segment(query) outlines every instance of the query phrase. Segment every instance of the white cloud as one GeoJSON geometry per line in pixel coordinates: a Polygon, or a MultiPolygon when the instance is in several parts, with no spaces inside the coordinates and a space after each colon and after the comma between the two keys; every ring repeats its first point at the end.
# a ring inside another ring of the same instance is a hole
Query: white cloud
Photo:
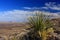
{"type": "Polygon", "coordinates": [[[25,9],[32,9],[29,7],[22,7],[25,9]]]}
{"type": "MultiPolygon", "coordinates": [[[[0,21],[18,21],[23,22],[21,21],[26,21],[26,20],[28,16],[33,16],[31,15],[37,12],[37,11],[30,11],[18,10],[13,10],[9,11],[6,11],[0,12],[0,21]]],[[[53,15],[55,17],[60,17],[60,15],[57,15],[60,13],[53,13],[47,12],[39,11],[38,12],[42,12],[46,15],[53,15]]]]}
{"type": "Polygon", "coordinates": [[[48,2],[50,3],[45,3],[45,6],[41,7],[22,7],[25,9],[32,10],[36,10],[47,9],[58,10],[60,10],[60,4],[56,4],[56,2],[48,2]]]}
{"type": "Polygon", "coordinates": [[[55,13],[47,12],[42,12],[46,15],[49,15],[53,17],[51,18],[60,18],[60,14],[59,16],[60,13],[59,12],[55,13]]]}
{"type": "Polygon", "coordinates": [[[24,9],[35,10],[42,9],[39,7],[23,7],[24,9]]]}
{"type": "Polygon", "coordinates": [[[56,10],[60,10],[60,4],[58,4],[55,2],[48,2],[50,3],[45,3],[45,6],[41,7],[22,7],[25,9],[32,10],[36,10],[47,9],[56,10]]]}
{"type": "Polygon", "coordinates": [[[55,2],[48,2],[50,3],[45,3],[45,6],[41,8],[48,9],[49,9],[49,8],[53,10],[60,10],[60,4],[56,4],[55,2]]]}
{"type": "Polygon", "coordinates": [[[48,7],[41,7],[41,9],[48,9],[48,7]]]}
{"type": "Polygon", "coordinates": [[[8,11],[0,12],[0,21],[20,21],[18,20],[23,21],[24,21],[28,15],[28,14],[33,13],[29,11],[17,10],[10,10],[12,11],[8,11]]]}
{"type": "MultiPolygon", "coordinates": [[[[51,16],[53,18],[60,18],[60,12],[54,13],[43,11],[38,11],[40,14],[41,12],[45,15],[51,16]]],[[[35,12],[36,14],[36,11],[35,12]]]]}

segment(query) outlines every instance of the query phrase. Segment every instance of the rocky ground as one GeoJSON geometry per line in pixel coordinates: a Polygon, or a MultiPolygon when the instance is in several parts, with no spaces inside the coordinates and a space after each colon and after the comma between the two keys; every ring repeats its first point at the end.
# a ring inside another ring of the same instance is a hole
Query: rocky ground
{"type": "Polygon", "coordinates": [[[57,39],[55,40],[60,40],[60,18],[56,18],[51,20],[53,23],[54,24],[53,27],[55,29],[55,33],[53,34],[57,39]]]}
{"type": "MultiPolygon", "coordinates": [[[[19,37],[25,36],[24,38],[26,37],[26,39],[25,40],[30,40],[28,39],[28,35],[27,35],[29,32],[31,32],[31,29],[29,29],[29,26],[26,24],[25,23],[0,23],[0,40],[13,40],[13,37],[15,39],[16,37],[19,39],[19,37]],[[26,36],[25,35],[26,35],[26,36]]],[[[57,19],[52,19],[51,21],[54,23],[53,28],[55,29],[55,33],[51,34],[54,35],[54,37],[50,38],[51,40],[60,40],[60,18],[57,18],[57,19]],[[52,38],[55,38],[55,39],[52,38]]]]}
{"type": "Polygon", "coordinates": [[[23,23],[0,23],[0,40],[9,40],[9,37],[11,39],[12,38],[16,35],[18,34],[19,35],[26,34],[23,32],[29,32],[26,30],[24,30],[28,28],[28,25],[27,25],[23,23]]]}

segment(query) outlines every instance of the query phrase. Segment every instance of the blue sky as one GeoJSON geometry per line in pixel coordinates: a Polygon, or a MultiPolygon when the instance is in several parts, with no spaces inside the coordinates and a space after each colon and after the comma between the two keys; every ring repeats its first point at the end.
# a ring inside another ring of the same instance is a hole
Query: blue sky
{"type": "Polygon", "coordinates": [[[47,13],[52,14],[56,16],[56,15],[60,16],[59,13],[60,15],[60,1],[58,0],[0,0],[0,21],[25,21],[26,17],[27,17],[26,14],[29,14],[30,16],[31,13],[37,11],[35,10],[47,13]],[[22,16],[23,16],[23,17],[22,18],[22,16]]]}
{"type": "Polygon", "coordinates": [[[21,10],[25,9],[22,7],[42,7],[46,6],[45,3],[54,2],[56,2],[56,6],[58,4],[60,4],[60,1],[58,0],[0,0],[0,11],[11,10],[17,9],[21,10]]]}

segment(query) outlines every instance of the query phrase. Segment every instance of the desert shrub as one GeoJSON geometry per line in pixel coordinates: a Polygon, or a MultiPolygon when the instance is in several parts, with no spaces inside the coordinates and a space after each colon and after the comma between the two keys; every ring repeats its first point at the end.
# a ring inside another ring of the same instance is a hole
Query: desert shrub
{"type": "Polygon", "coordinates": [[[41,39],[42,40],[46,40],[49,35],[49,33],[53,33],[54,32],[52,27],[52,23],[51,23],[49,18],[51,18],[49,16],[45,15],[42,13],[38,13],[40,12],[34,14],[34,16],[30,17],[29,17],[28,21],[29,20],[30,27],[33,28],[34,28],[34,33],[35,35],[38,34],[37,37],[38,35],[41,39]]]}

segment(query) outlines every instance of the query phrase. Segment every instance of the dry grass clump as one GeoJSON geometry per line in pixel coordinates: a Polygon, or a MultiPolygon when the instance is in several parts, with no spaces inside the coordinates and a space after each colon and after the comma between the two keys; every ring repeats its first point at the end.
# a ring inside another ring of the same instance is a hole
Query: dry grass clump
{"type": "Polygon", "coordinates": [[[52,27],[52,23],[50,21],[49,16],[47,16],[42,13],[36,13],[35,15],[29,18],[29,23],[32,28],[34,28],[34,33],[35,35],[38,34],[37,36],[39,36],[41,40],[47,40],[47,38],[49,35],[49,33],[53,33],[54,31],[52,27]]]}

